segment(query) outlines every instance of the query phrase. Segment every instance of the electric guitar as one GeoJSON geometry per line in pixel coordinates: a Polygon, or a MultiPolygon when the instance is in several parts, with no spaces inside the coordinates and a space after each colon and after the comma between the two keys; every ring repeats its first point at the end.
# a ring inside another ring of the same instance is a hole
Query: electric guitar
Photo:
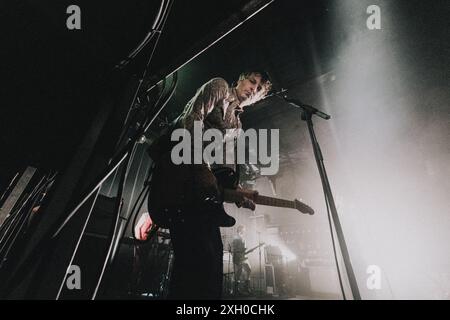
{"type": "Polygon", "coordinates": [[[195,190],[195,180],[192,180],[192,169],[180,166],[173,167],[175,172],[169,170],[162,173],[152,179],[152,184],[148,200],[148,207],[150,215],[155,224],[166,229],[172,220],[176,218],[183,217],[183,219],[189,219],[188,214],[184,215],[187,212],[196,212],[198,207],[205,211],[211,212],[210,216],[215,219],[218,225],[224,227],[230,227],[235,224],[235,220],[224,211],[223,202],[234,203],[240,203],[246,199],[250,199],[256,204],[277,207],[295,209],[303,213],[313,215],[314,211],[312,208],[296,199],[292,201],[283,199],[260,195],[255,191],[238,188],[236,174],[233,169],[226,167],[207,172],[206,174],[214,174],[216,180],[219,187],[220,193],[219,198],[216,197],[212,198],[205,195],[198,195],[195,190]],[[199,203],[198,199],[203,199],[199,203]]]}
{"type": "Polygon", "coordinates": [[[265,242],[261,243],[254,247],[248,250],[244,253],[244,256],[246,256],[250,253],[262,246],[266,244],[264,243],[265,242]]]}
{"type": "Polygon", "coordinates": [[[247,255],[262,246],[266,244],[263,242],[252,248],[248,250],[247,250],[243,253],[237,253],[239,252],[234,253],[233,258],[233,262],[236,264],[238,264],[246,260],[247,259],[247,255]]]}

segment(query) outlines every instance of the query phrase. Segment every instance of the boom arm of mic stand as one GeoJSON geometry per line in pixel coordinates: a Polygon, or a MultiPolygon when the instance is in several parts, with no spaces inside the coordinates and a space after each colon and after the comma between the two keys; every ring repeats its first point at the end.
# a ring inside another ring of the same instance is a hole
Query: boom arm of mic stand
{"type": "Polygon", "coordinates": [[[284,99],[287,103],[296,108],[300,108],[309,113],[312,115],[314,114],[326,120],[330,120],[331,116],[327,114],[312,106],[305,104],[302,102],[296,99],[288,98],[287,96],[283,95],[277,95],[281,98],[284,99]]]}

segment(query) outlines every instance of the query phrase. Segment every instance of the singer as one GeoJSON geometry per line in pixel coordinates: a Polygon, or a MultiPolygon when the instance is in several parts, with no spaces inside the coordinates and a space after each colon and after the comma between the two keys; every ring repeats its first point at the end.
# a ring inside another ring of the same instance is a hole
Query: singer
{"type": "MultiPolygon", "coordinates": [[[[170,139],[172,131],[183,127],[194,136],[194,122],[201,122],[202,130],[219,129],[224,133],[242,128],[240,117],[247,107],[263,98],[271,90],[271,82],[266,72],[253,70],[241,74],[235,86],[230,86],[223,78],[215,78],[204,84],[187,104],[181,114],[174,122],[170,130],[149,147],[148,153],[156,163],[149,200],[150,216],[155,203],[166,200],[169,206],[175,202],[174,197],[181,194],[181,198],[193,198],[185,203],[195,203],[191,205],[186,205],[170,219],[169,226],[174,252],[174,262],[168,299],[220,299],[222,291],[223,263],[223,246],[219,226],[230,226],[234,224],[234,219],[217,211],[212,210],[212,206],[207,204],[208,200],[220,198],[218,182],[207,163],[175,165],[171,160],[171,151],[173,144],[170,139]],[[216,222],[227,218],[231,218],[225,224],[216,222]],[[173,190],[181,186],[187,186],[178,192],[173,190]],[[215,216],[220,216],[214,221],[215,216]]],[[[238,206],[254,209],[256,205],[249,199],[245,199],[238,203],[238,206]]]]}

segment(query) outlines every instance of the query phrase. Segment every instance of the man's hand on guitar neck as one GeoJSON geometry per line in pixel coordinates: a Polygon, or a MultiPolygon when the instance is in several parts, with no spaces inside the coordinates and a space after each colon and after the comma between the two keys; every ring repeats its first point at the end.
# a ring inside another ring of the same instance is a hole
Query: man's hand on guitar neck
{"type": "Polygon", "coordinates": [[[253,211],[256,209],[256,205],[254,201],[255,198],[257,197],[258,193],[257,191],[249,190],[245,190],[240,187],[242,186],[238,186],[236,190],[237,191],[241,191],[243,196],[241,201],[236,202],[236,204],[239,208],[243,207],[249,209],[253,211]]]}

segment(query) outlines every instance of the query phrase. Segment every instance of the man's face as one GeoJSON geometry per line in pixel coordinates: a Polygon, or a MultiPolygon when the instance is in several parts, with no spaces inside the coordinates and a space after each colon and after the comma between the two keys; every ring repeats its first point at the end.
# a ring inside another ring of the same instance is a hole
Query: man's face
{"type": "Polygon", "coordinates": [[[246,78],[239,80],[236,87],[237,96],[241,103],[241,106],[249,105],[254,103],[258,101],[263,98],[266,93],[264,87],[261,83],[261,75],[253,73],[246,78]]]}

